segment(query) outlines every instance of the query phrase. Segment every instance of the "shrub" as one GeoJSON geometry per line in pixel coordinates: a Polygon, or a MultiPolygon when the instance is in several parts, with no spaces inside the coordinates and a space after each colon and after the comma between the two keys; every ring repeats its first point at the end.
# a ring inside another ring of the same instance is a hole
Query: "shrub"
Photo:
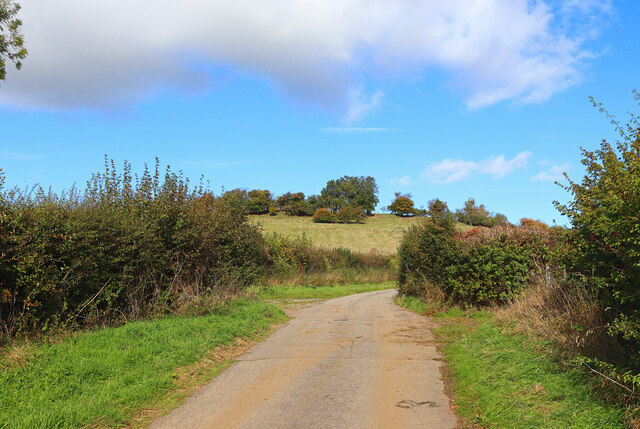
{"type": "Polygon", "coordinates": [[[555,245],[557,238],[554,231],[547,231],[542,235],[539,229],[523,227],[475,228],[465,233],[458,232],[450,221],[427,220],[412,227],[406,232],[399,249],[399,285],[401,293],[417,295],[427,294],[426,288],[435,288],[443,293],[446,298],[456,302],[468,305],[489,305],[506,302],[518,296],[526,285],[531,273],[543,266],[549,259],[550,251],[555,245]]]}
{"type": "Polygon", "coordinates": [[[523,226],[534,227],[546,229],[548,226],[547,224],[540,220],[536,220],[528,218],[521,218],[520,221],[520,225],[523,226]]]}
{"type": "Polygon", "coordinates": [[[317,210],[316,211],[313,216],[313,221],[317,223],[336,223],[337,221],[336,217],[329,209],[325,208],[321,208],[317,210]]]}
{"type": "Polygon", "coordinates": [[[268,214],[271,216],[276,216],[278,214],[278,210],[275,206],[271,205],[270,205],[268,209],[268,214]]]}
{"type": "Polygon", "coordinates": [[[338,223],[363,223],[366,217],[365,210],[360,206],[353,207],[351,206],[343,206],[337,214],[336,216],[338,223]]]}
{"type": "MultiPolygon", "coordinates": [[[[573,199],[567,205],[554,202],[560,212],[569,218],[573,228],[572,239],[578,255],[572,270],[591,273],[601,286],[598,295],[603,306],[615,309],[609,313],[612,332],[618,334],[636,354],[635,359],[640,362],[640,268],[640,219],[638,215],[640,211],[640,121],[634,115],[626,126],[622,126],[600,105],[595,105],[608,115],[623,138],[615,146],[603,140],[599,149],[594,151],[582,149],[583,161],[586,171],[581,183],[572,182],[565,173],[569,185],[560,187],[572,193],[573,199]]],[[[634,93],[636,100],[640,100],[638,93],[634,93]]]]}
{"type": "Polygon", "coordinates": [[[14,191],[0,192],[0,330],[5,335],[59,327],[111,322],[174,309],[187,300],[204,295],[220,296],[251,284],[263,273],[268,257],[264,241],[259,230],[247,222],[245,209],[234,196],[216,199],[204,189],[190,190],[187,181],[167,168],[162,179],[157,159],[153,175],[147,168],[138,180],[133,181],[130,165],[126,162],[122,172],[118,173],[112,161],[106,163],[105,172],[93,175],[83,194],[74,189],[61,195],[46,193],[38,188],[32,195],[14,191]]]}
{"type": "Polygon", "coordinates": [[[305,200],[305,196],[303,192],[294,193],[288,192],[276,198],[276,204],[279,209],[283,211],[288,215],[293,216],[308,216],[312,214],[310,211],[309,206],[305,200]]]}

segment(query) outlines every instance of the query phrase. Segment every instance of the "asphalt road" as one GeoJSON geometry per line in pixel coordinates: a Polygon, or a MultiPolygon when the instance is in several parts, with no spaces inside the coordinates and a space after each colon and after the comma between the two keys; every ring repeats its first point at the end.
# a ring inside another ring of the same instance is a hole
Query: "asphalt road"
{"type": "Polygon", "coordinates": [[[181,406],[153,423],[150,428],[297,428],[453,428],[456,424],[441,378],[439,355],[433,342],[429,320],[401,308],[393,303],[394,291],[380,291],[338,298],[295,311],[295,318],[244,354],[229,368],[193,395],[181,406]]]}

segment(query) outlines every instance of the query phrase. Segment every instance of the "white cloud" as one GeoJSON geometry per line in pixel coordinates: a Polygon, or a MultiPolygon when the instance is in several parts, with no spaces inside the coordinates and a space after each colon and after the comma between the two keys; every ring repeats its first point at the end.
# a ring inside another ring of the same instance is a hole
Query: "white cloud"
{"type": "Polygon", "coordinates": [[[494,179],[499,179],[510,174],[517,169],[525,167],[532,154],[529,150],[520,153],[510,160],[506,160],[503,155],[496,157],[491,157],[482,161],[467,161],[459,159],[445,159],[441,161],[432,163],[422,172],[421,177],[423,180],[434,183],[451,183],[461,181],[467,179],[476,174],[485,175],[490,175],[494,179]]]}
{"type": "Polygon", "coordinates": [[[531,157],[532,153],[528,151],[519,153],[517,156],[507,162],[503,155],[491,158],[478,164],[478,171],[482,174],[490,174],[495,179],[501,178],[513,172],[514,170],[525,167],[529,158],[531,157]]]}
{"type": "Polygon", "coordinates": [[[365,82],[409,76],[433,66],[445,70],[452,86],[462,93],[469,107],[476,108],[506,100],[522,103],[542,101],[580,80],[580,63],[587,57],[582,26],[567,25],[575,21],[598,26],[603,14],[610,13],[611,0],[588,0],[588,8],[583,1],[527,0],[426,0],[422,1],[354,0],[274,0],[267,2],[252,0],[183,0],[179,2],[164,0],[31,0],[22,2],[25,40],[30,53],[21,72],[10,72],[0,91],[0,104],[29,108],[55,109],[100,108],[135,103],[169,89],[200,92],[212,88],[216,79],[214,70],[238,70],[265,78],[294,97],[327,106],[343,106],[346,110],[345,122],[353,122],[380,107],[382,92],[349,96],[365,82]]]}
{"type": "Polygon", "coordinates": [[[560,181],[564,179],[563,173],[570,169],[570,165],[565,163],[561,165],[553,165],[549,167],[546,171],[542,171],[535,175],[531,177],[530,181],[550,181],[554,182],[556,181],[560,181]]]}
{"type": "Polygon", "coordinates": [[[393,131],[393,130],[389,128],[377,127],[326,127],[322,129],[322,133],[327,134],[343,134],[345,135],[358,134],[393,131]]]}
{"type": "Polygon", "coordinates": [[[343,121],[346,123],[353,123],[361,120],[365,116],[380,109],[384,95],[382,91],[377,91],[370,95],[368,95],[360,90],[352,90],[349,94],[349,106],[343,121]]]}
{"type": "Polygon", "coordinates": [[[389,181],[393,185],[406,186],[410,186],[416,184],[413,180],[410,175],[406,175],[399,178],[394,178],[389,181]]]}

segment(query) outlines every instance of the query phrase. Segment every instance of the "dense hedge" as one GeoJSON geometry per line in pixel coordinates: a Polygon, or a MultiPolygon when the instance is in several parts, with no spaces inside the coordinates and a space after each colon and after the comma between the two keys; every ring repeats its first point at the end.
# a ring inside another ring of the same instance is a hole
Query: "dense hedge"
{"type": "Polygon", "coordinates": [[[559,230],[527,226],[512,227],[475,228],[463,233],[457,230],[452,222],[445,220],[426,220],[413,226],[406,232],[399,249],[399,285],[401,293],[419,295],[430,292],[429,288],[435,289],[449,299],[459,303],[471,305],[486,305],[504,302],[515,297],[523,290],[531,273],[535,270],[541,270],[543,266],[556,251],[560,236],[559,230]]]}
{"type": "Polygon", "coordinates": [[[168,169],[161,176],[157,164],[154,172],[146,170],[140,178],[133,179],[129,165],[125,163],[123,172],[118,173],[112,163],[107,163],[105,173],[94,175],[83,193],[73,190],[60,196],[40,190],[32,192],[1,191],[0,196],[0,334],[11,335],[21,331],[44,330],[52,326],[66,326],[128,318],[168,309],[191,297],[209,293],[223,294],[232,289],[240,289],[251,283],[263,272],[268,256],[260,230],[246,222],[245,212],[237,206],[213,197],[201,187],[190,191],[188,182],[168,169]]]}

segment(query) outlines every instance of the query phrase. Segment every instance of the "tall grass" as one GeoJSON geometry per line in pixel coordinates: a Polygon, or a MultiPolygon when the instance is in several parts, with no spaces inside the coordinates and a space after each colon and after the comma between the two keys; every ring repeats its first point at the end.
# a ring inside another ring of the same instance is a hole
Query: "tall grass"
{"type": "Polygon", "coordinates": [[[290,238],[274,233],[266,233],[265,238],[270,259],[270,267],[264,280],[265,285],[276,285],[280,284],[295,285],[322,285],[376,283],[386,282],[395,278],[395,271],[394,258],[390,255],[373,250],[366,253],[353,251],[348,248],[335,248],[331,249],[314,245],[305,235],[295,238],[290,238]]]}

